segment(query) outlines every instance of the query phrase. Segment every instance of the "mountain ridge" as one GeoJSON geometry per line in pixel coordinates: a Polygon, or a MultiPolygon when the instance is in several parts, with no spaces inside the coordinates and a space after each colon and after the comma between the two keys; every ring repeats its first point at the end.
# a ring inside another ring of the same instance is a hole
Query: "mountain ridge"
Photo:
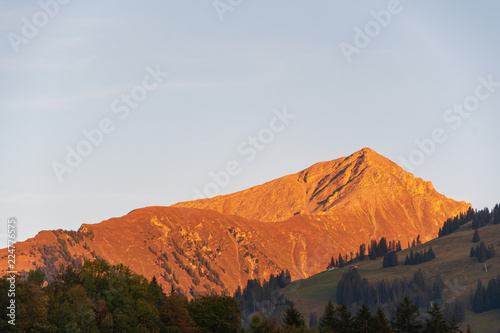
{"type": "MultiPolygon", "coordinates": [[[[404,244],[420,235],[422,242],[434,238],[445,220],[467,210],[471,204],[452,200],[437,192],[431,184],[413,176],[391,161],[366,147],[350,156],[315,164],[299,172],[232,194],[176,204],[168,207],[155,206],[136,209],[124,216],[110,219],[96,224],[83,224],[78,231],[43,231],[33,238],[19,244],[17,268],[22,272],[41,266],[48,275],[53,274],[61,262],[81,262],[86,259],[104,259],[113,264],[123,263],[138,273],[149,278],[156,276],[165,289],[173,286],[193,295],[200,292],[232,292],[245,284],[248,279],[264,279],[283,270],[289,270],[293,279],[304,278],[323,271],[330,257],[356,252],[359,245],[384,236],[389,240],[399,240],[404,244]]],[[[5,248],[0,253],[0,258],[6,257],[7,253],[5,248]]]]}
{"type": "MultiPolygon", "coordinates": [[[[334,208],[332,215],[340,208],[354,204],[362,207],[362,202],[351,202],[356,199],[352,197],[345,202],[344,198],[353,193],[365,200],[375,194],[373,193],[357,193],[364,190],[374,192],[373,188],[381,190],[377,183],[384,175],[393,177],[386,177],[387,188],[394,187],[398,181],[401,186],[398,191],[407,190],[406,196],[416,197],[430,191],[434,198],[443,201],[445,206],[450,206],[454,201],[436,192],[431,182],[427,182],[410,174],[393,162],[379,154],[369,148],[364,148],[351,155],[330,161],[320,162],[294,174],[288,175],[245,190],[208,199],[202,199],[178,203],[173,207],[184,207],[208,209],[215,210],[226,215],[234,215],[265,222],[271,222],[284,221],[298,214],[312,214],[328,212],[334,208]]],[[[461,207],[471,207],[470,203],[460,201],[461,207]]],[[[365,208],[373,211],[377,206],[373,204],[365,208]]],[[[435,212],[442,207],[434,207],[435,212]]],[[[438,228],[433,228],[433,232],[437,232],[438,228]]],[[[451,207],[443,207],[446,211],[451,207]]],[[[453,213],[460,213],[459,209],[453,213]]],[[[426,216],[419,216],[420,220],[426,216]]],[[[439,223],[443,221],[433,221],[439,223]]]]}

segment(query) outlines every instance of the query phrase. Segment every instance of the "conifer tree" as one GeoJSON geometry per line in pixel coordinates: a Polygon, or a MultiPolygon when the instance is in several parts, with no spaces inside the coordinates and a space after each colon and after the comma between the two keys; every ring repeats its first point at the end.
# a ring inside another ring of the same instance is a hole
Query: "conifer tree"
{"type": "Polygon", "coordinates": [[[292,301],[290,308],[288,308],[285,312],[283,320],[285,326],[289,327],[293,327],[300,328],[305,327],[305,321],[303,316],[295,307],[294,303],[292,301]]]}
{"type": "Polygon", "coordinates": [[[484,297],[485,291],[483,286],[481,280],[478,280],[478,282],[475,294],[473,298],[472,306],[474,312],[479,313],[483,312],[485,310],[484,307],[484,297]]]}
{"type": "Polygon", "coordinates": [[[426,319],[426,326],[425,328],[426,332],[433,333],[443,333],[447,332],[447,328],[446,321],[443,314],[442,310],[438,303],[434,303],[432,307],[426,312],[431,315],[431,319],[426,319]]]}
{"type": "Polygon", "coordinates": [[[343,258],[341,254],[339,254],[338,261],[338,266],[339,268],[343,267],[345,263],[343,258]]]}
{"type": "Polygon", "coordinates": [[[368,252],[369,252],[369,259],[371,260],[375,260],[377,257],[377,241],[375,240],[371,240],[371,244],[370,244],[368,252]]]}
{"type": "Polygon", "coordinates": [[[396,251],[394,251],[393,253],[392,251],[391,260],[391,266],[397,266],[398,264],[398,256],[396,251]]]}
{"type": "Polygon", "coordinates": [[[478,261],[482,263],[488,259],[489,259],[488,256],[487,249],[485,244],[483,240],[478,247],[480,248],[476,248],[476,255],[478,259],[478,261]]]}
{"type": "Polygon", "coordinates": [[[318,317],[316,312],[312,312],[314,313],[310,313],[309,320],[309,327],[312,328],[316,328],[318,325],[318,317]]]}
{"type": "Polygon", "coordinates": [[[414,275],[413,277],[413,281],[416,285],[420,287],[421,290],[424,290],[425,288],[425,282],[423,274],[420,268],[414,275]]]}
{"type": "Polygon", "coordinates": [[[497,204],[494,209],[493,212],[493,224],[500,224],[500,204],[497,204]]]}
{"type": "Polygon", "coordinates": [[[366,249],[366,245],[364,243],[360,245],[359,252],[359,260],[364,260],[365,256],[366,249]]]}
{"type": "Polygon", "coordinates": [[[409,260],[410,264],[413,265],[416,263],[415,255],[413,251],[414,250],[411,250],[409,260]]]}
{"type": "Polygon", "coordinates": [[[472,240],[472,242],[476,243],[480,241],[480,237],[478,231],[478,229],[475,229],[472,240]]]}
{"type": "Polygon", "coordinates": [[[377,257],[380,257],[386,255],[388,251],[388,247],[386,238],[384,237],[382,237],[379,242],[377,246],[377,257]]]}
{"type": "Polygon", "coordinates": [[[448,332],[453,333],[458,333],[462,332],[460,329],[460,323],[457,323],[456,317],[455,314],[453,314],[447,325],[448,332]]]}
{"type": "Polygon", "coordinates": [[[435,259],[435,254],[433,250],[432,251],[432,247],[430,247],[428,253],[427,251],[428,258],[427,262],[429,260],[435,259]]]}
{"type": "Polygon", "coordinates": [[[323,315],[320,319],[320,326],[322,329],[325,328],[332,329],[330,330],[335,331],[338,326],[338,320],[336,316],[336,311],[335,307],[331,301],[329,301],[325,307],[325,309],[323,315]]]}
{"type": "Polygon", "coordinates": [[[370,325],[372,321],[372,315],[367,305],[363,304],[361,306],[356,313],[354,318],[353,325],[357,333],[366,333],[371,332],[370,325]]]}
{"type": "Polygon", "coordinates": [[[354,331],[352,330],[353,326],[353,320],[351,311],[349,309],[345,303],[342,303],[337,309],[338,316],[339,318],[338,327],[337,331],[342,332],[348,333],[354,331]]]}
{"type": "Polygon", "coordinates": [[[385,255],[384,256],[383,263],[383,267],[388,267],[397,266],[398,264],[397,252],[395,251],[391,251],[393,252],[390,252],[385,255]]]}
{"type": "Polygon", "coordinates": [[[371,323],[370,328],[371,326],[371,332],[378,333],[387,333],[391,332],[390,322],[389,321],[386,317],[384,311],[379,307],[376,312],[372,317],[371,323]]]}
{"type": "Polygon", "coordinates": [[[392,324],[394,329],[396,332],[417,333],[419,332],[423,325],[417,318],[419,315],[419,311],[417,307],[406,297],[405,297],[402,302],[398,305],[396,309],[393,313],[393,320],[392,324]]]}
{"type": "Polygon", "coordinates": [[[440,299],[441,297],[441,291],[445,286],[444,282],[441,278],[440,274],[439,273],[435,276],[433,286],[433,299],[440,299]]]}

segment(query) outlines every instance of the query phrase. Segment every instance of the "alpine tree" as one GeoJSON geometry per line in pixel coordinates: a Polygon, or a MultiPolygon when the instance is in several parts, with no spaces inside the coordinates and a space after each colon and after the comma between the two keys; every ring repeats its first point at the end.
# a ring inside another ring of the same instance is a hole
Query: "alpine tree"
{"type": "Polygon", "coordinates": [[[500,204],[496,204],[493,211],[493,224],[500,224],[500,204]]]}
{"type": "Polygon", "coordinates": [[[359,252],[358,256],[359,260],[364,260],[365,258],[366,246],[363,242],[363,244],[361,244],[359,248],[359,252]]]}
{"type": "Polygon", "coordinates": [[[338,318],[339,318],[338,329],[337,331],[347,333],[352,332],[353,322],[352,314],[351,312],[345,303],[343,303],[337,308],[338,318]]]}
{"type": "Polygon", "coordinates": [[[385,255],[384,256],[383,263],[383,267],[390,267],[397,266],[398,264],[398,259],[397,252],[395,251],[391,251],[393,252],[390,252],[385,255]]]}
{"type": "Polygon", "coordinates": [[[158,282],[155,276],[154,276],[149,284],[148,289],[149,299],[154,302],[157,307],[160,307],[163,303],[166,297],[162,287],[158,282]]]}
{"type": "Polygon", "coordinates": [[[320,327],[323,331],[324,328],[329,329],[333,331],[335,331],[338,326],[338,320],[336,314],[336,310],[331,300],[330,300],[325,307],[325,311],[324,309],[323,315],[320,319],[320,327]]]}
{"type": "Polygon", "coordinates": [[[314,313],[310,313],[309,320],[309,326],[310,328],[317,327],[318,325],[318,317],[316,312],[312,312],[314,313]]]}
{"type": "Polygon", "coordinates": [[[457,320],[455,315],[453,314],[447,325],[448,332],[453,333],[458,333],[462,332],[460,329],[460,323],[457,323],[457,320]]]}
{"type": "Polygon", "coordinates": [[[419,315],[419,311],[417,307],[412,304],[411,300],[405,297],[402,302],[398,305],[396,309],[393,313],[393,318],[392,325],[395,332],[408,333],[418,333],[421,329],[423,325],[417,318],[419,315]]]}
{"type": "Polygon", "coordinates": [[[306,326],[305,321],[303,316],[295,307],[294,303],[292,302],[290,306],[285,312],[284,316],[283,321],[286,327],[292,327],[301,328],[306,326]]]}
{"type": "Polygon", "coordinates": [[[377,241],[375,240],[371,240],[371,243],[368,250],[369,258],[371,260],[375,260],[377,257],[377,241]]]}
{"type": "Polygon", "coordinates": [[[353,325],[356,332],[362,333],[366,333],[371,332],[370,326],[372,319],[372,315],[367,305],[363,304],[361,306],[356,313],[354,317],[353,325]]]}
{"type": "Polygon", "coordinates": [[[480,238],[478,230],[479,229],[475,229],[472,240],[472,242],[476,243],[480,241],[480,238]]]}
{"type": "Polygon", "coordinates": [[[387,333],[391,332],[391,328],[389,320],[387,319],[383,310],[379,307],[376,312],[372,317],[370,325],[371,329],[371,332],[378,333],[387,333]]]}
{"type": "Polygon", "coordinates": [[[436,303],[434,303],[430,309],[426,312],[432,317],[430,319],[426,319],[426,324],[425,328],[426,332],[433,333],[445,333],[447,332],[447,328],[446,321],[443,314],[441,307],[436,303]]]}
{"type": "Polygon", "coordinates": [[[377,248],[377,257],[380,257],[386,255],[388,251],[388,246],[387,241],[385,237],[382,237],[379,242],[377,248]]]}

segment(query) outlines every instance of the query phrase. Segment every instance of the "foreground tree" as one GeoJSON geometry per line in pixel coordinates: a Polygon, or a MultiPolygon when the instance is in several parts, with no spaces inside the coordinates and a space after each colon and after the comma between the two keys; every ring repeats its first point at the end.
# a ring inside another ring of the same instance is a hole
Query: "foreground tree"
{"type": "Polygon", "coordinates": [[[370,322],[371,332],[376,333],[387,333],[391,332],[391,328],[389,320],[386,318],[385,314],[381,308],[379,307],[376,312],[372,317],[371,324],[370,322]]]}
{"type": "Polygon", "coordinates": [[[351,311],[349,309],[345,303],[342,303],[337,309],[337,311],[339,319],[337,331],[339,332],[343,332],[347,333],[349,332],[353,332],[353,320],[351,311]]]}
{"type": "Polygon", "coordinates": [[[454,313],[448,323],[447,327],[448,331],[446,332],[455,333],[461,333],[460,327],[461,323],[457,323],[456,317],[454,313]]]}
{"type": "Polygon", "coordinates": [[[309,322],[309,327],[312,329],[316,329],[318,326],[318,317],[316,312],[312,313],[310,313],[309,322]]]}
{"type": "Polygon", "coordinates": [[[285,327],[293,327],[300,328],[305,327],[305,321],[303,316],[295,307],[294,303],[292,301],[291,305],[285,312],[283,320],[285,327]]]}
{"type": "Polygon", "coordinates": [[[39,268],[35,269],[37,270],[30,270],[28,274],[27,281],[27,282],[32,284],[40,288],[41,288],[45,281],[45,273],[39,268]]]}
{"type": "MultiPolygon", "coordinates": [[[[49,312],[48,314],[49,297],[39,288],[38,283],[28,283],[19,279],[16,282],[16,296],[17,314],[16,327],[20,329],[23,332],[43,332],[45,328],[48,331],[57,328],[49,323],[49,312]]],[[[6,333],[11,330],[5,330],[6,333]]]]}
{"type": "Polygon", "coordinates": [[[277,332],[277,326],[275,321],[272,322],[267,319],[263,314],[259,312],[253,316],[251,321],[249,325],[249,332],[252,333],[272,333],[277,332]]]}
{"type": "Polygon", "coordinates": [[[426,324],[425,328],[426,332],[433,333],[443,333],[448,332],[445,318],[444,317],[441,307],[436,303],[434,303],[432,307],[426,312],[431,315],[431,319],[426,319],[426,324]]]}
{"type": "Polygon", "coordinates": [[[338,320],[336,316],[336,311],[335,307],[331,301],[329,301],[325,307],[325,309],[323,315],[320,319],[320,326],[322,333],[323,331],[327,331],[329,330],[333,332],[338,326],[338,320]]]}
{"type": "Polygon", "coordinates": [[[239,332],[241,328],[240,317],[241,317],[240,310],[236,301],[233,297],[225,296],[212,295],[208,296],[200,296],[189,304],[189,312],[197,327],[199,327],[203,332],[228,333],[239,332]]]}
{"type": "Polygon", "coordinates": [[[190,317],[189,310],[188,312],[189,303],[187,298],[185,295],[178,293],[174,292],[164,300],[164,304],[160,308],[159,315],[160,319],[168,329],[178,328],[180,331],[188,333],[191,332],[196,332],[196,331],[190,317]]]}
{"type": "Polygon", "coordinates": [[[364,333],[366,333],[371,332],[370,325],[372,321],[372,315],[370,309],[364,303],[358,310],[355,315],[353,324],[355,332],[364,333]]]}
{"type": "Polygon", "coordinates": [[[418,333],[422,327],[422,323],[417,319],[419,313],[418,309],[406,296],[401,303],[397,307],[393,314],[393,320],[392,325],[395,332],[418,333]]]}

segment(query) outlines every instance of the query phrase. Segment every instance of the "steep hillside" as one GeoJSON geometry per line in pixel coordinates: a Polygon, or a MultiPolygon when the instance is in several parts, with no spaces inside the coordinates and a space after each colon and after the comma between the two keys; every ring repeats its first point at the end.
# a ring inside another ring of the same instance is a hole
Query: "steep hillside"
{"type": "MultiPolygon", "coordinates": [[[[500,224],[496,225],[490,224],[480,229],[481,240],[488,244],[494,244],[497,255],[483,263],[479,263],[476,259],[470,257],[470,247],[479,244],[472,242],[473,232],[470,221],[452,234],[432,240],[424,244],[412,248],[413,251],[421,251],[432,246],[436,259],[414,266],[403,265],[405,257],[411,252],[409,248],[398,253],[400,265],[394,267],[382,268],[382,257],[375,260],[364,260],[356,263],[357,269],[362,277],[368,279],[371,284],[385,280],[390,282],[396,279],[412,279],[413,275],[420,269],[423,273],[426,284],[432,286],[436,275],[440,274],[445,286],[441,297],[444,303],[458,299],[463,301],[465,305],[467,318],[475,332],[497,332],[500,327],[492,327],[493,323],[499,324],[497,316],[499,310],[494,310],[480,314],[473,314],[470,309],[470,296],[475,290],[479,278],[486,286],[489,280],[500,274],[500,256],[497,251],[500,246],[500,224]],[[485,263],[489,269],[484,271],[485,263]]],[[[300,311],[306,314],[306,319],[310,312],[322,313],[325,305],[329,299],[335,301],[337,285],[344,273],[352,269],[350,266],[341,269],[320,273],[309,278],[292,282],[284,291],[286,297],[294,301],[300,311]]]]}

